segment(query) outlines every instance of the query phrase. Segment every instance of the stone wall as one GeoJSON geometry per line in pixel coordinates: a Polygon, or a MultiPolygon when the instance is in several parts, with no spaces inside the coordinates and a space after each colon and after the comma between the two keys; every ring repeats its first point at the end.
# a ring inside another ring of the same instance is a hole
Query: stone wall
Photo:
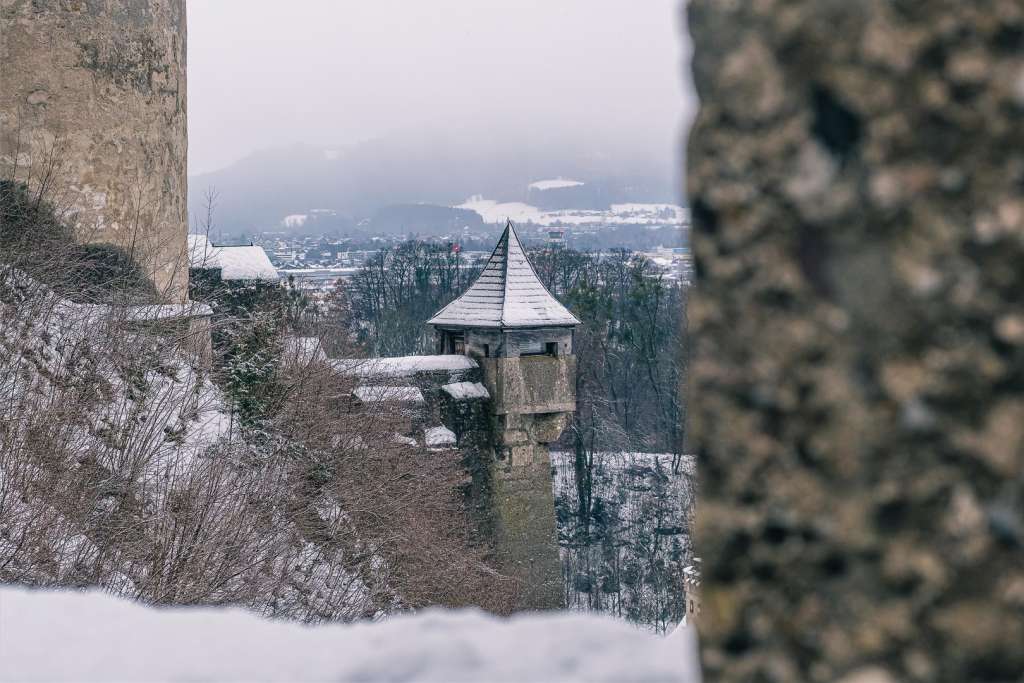
{"type": "Polygon", "coordinates": [[[187,230],[186,185],[186,27],[185,0],[0,0],[0,178],[15,176],[36,188],[46,183],[50,198],[73,219],[81,241],[114,243],[129,250],[171,300],[183,300],[188,290],[185,242],[187,230]]]}
{"type": "Polygon", "coordinates": [[[512,454],[491,463],[492,490],[490,498],[495,520],[494,538],[499,565],[504,573],[517,579],[519,583],[519,603],[517,609],[557,609],[564,606],[561,565],[559,557],[550,456],[546,445],[524,444],[512,448],[512,454]]]}
{"type": "Polygon", "coordinates": [[[696,48],[693,67],[702,108],[687,151],[698,286],[690,304],[692,445],[700,457],[698,545],[704,560],[702,647],[706,678],[715,681],[1009,681],[1024,671],[1024,172],[1024,5],[1015,1],[862,2],[690,0],[689,21],[696,48]]]}
{"type": "Polygon", "coordinates": [[[495,403],[496,414],[534,414],[541,413],[574,412],[576,404],[575,390],[576,356],[556,356],[536,355],[532,356],[476,359],[484,369],[485,381],[495,403]]]}

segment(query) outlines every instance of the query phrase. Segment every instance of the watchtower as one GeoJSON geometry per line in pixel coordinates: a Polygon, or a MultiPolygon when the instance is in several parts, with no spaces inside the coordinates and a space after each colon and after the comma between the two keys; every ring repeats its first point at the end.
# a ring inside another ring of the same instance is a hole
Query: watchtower
{"type": "Polygon", "coordinates": [[[490,465],[497,532],[497,547],[505,569],[524,582],[524,607],[537,609],[562,606],[561,575],[557,548],[549,444],[559,438],[576,406],[575,387],[576,362],[573,353],[574,329],[581,322],[549,293],[532,267],[510,220],[477,281],[427,322],[435,329],[439,354],[468,354],[480,364],[491,399],[494,437],[494,461],[490,465]]]}

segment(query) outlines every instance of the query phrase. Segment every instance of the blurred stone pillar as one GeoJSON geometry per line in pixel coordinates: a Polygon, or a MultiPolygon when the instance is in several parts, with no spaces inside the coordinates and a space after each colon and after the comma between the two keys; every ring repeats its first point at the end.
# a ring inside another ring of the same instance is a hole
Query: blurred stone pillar
{"type": "Polygon", "coordinates": [[[943,1],[691,0],[688,13],[695,44],[694,73],[702,108],[687,151],[698,287],[690,302],[692,444],[700,458],[698,545],[704,560],[702,658],[709,681],[1016,681],[1024,669],[1024,26],[1024,4],[1014,0],[943,1]]]}

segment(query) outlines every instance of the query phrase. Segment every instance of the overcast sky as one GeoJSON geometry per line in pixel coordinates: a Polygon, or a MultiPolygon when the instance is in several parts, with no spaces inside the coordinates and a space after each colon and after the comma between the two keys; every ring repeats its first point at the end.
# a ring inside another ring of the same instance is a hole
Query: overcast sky
{"type": "Polygon", "coordinates": [[[390,131],[473,126],[493,131],[551,129],[599,141],[606,140],[676,151],[683,123],[692,109],[678,0],[289,0],[189,0],[189,169],[192,174],[218,169],[254,151],[296,143],[336,146],[387,135],[390,131]]]}

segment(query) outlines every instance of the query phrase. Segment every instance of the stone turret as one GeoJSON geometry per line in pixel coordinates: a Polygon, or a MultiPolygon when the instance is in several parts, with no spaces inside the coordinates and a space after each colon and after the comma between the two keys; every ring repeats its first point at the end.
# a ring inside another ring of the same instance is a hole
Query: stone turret
{"type": "Polygon", "coordinates": [[[479,278],[465,293],[442,309],[428,323],[435,329],[439,354],[462,354],[473,357],[483,369],[484,382],[490,394],[494,439],[494,458],[490,466],[498,551],[505,570],[523,581],[526,608],[560,607],[562,598],[548,445],[559,438],[576,406],[575,387],[576,362],[573,353],[574,328],[581,322],[551,295],[538,278],[510,221],[479,278]]]}
{"type": "Polygon", "coordinates": [[[186,121],[186,0],[0,0],[0,179],[17,179],[37,190],[42,184],[50,188],[49,197],[71,218],[80,241],[113,244],[124,248],[172,301],[183,301],[187,294],[186,121]]]}

